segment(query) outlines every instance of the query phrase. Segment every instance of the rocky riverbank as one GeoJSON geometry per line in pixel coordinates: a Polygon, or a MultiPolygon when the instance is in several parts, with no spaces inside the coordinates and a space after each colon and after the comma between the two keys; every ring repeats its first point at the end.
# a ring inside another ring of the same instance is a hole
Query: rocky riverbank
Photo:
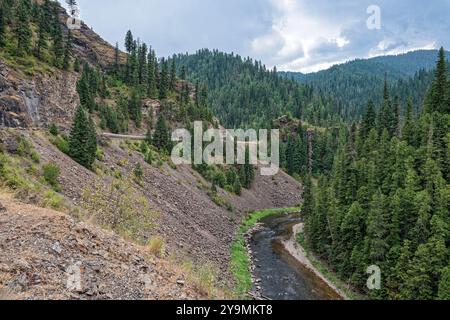
{"type": "Polygon", "coordinates": [[[306,268],[312,272],[324,282],[340,296],[343,300],[349,300],[345,293],[341,290],[318,270],[311,262],[305,249],[298,243],[297,238],[297,234],[303,233],[304,227],[304,223],[300,223],[292,226],[290,237],[282,242],[287,251],[300,263],[306,268]]]}

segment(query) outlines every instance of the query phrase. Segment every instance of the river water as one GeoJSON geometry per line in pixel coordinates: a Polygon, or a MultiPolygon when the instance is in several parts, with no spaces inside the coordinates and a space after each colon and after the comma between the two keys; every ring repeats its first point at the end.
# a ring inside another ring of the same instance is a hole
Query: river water
{"type": "Polygon", "coordinates": [[[273,300],[331,300],[340,298],[323,280],[316,276],[313,272],[306,268],[287,252],[282,243],[283,239],[289,239],[292,235],[292,227],[302,221],[298,214],[284,214],[277,216],[269,217],[262,220],[263,229],[254,233],[250,242],[253,260],[256,267],[253,275],[262,282],[255,284],[255,291],[259,285],[262,295],[273,300]]]}

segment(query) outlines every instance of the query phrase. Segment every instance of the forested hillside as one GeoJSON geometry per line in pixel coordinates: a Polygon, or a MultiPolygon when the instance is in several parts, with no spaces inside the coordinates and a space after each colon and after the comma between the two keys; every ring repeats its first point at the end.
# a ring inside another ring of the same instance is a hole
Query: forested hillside
{"type": "Polygon", "coordinates": [[[444,50],[441,50],[433,82],[428,91],[422,111],[416,115],[413,110],[418,108],[411,103],[407,105],[404,118],[399,117],[399,106],[393,101],[389,86],[385,83],[382,104],[378,109],[370,100],[361,124],[354,124],[342,130],[331,174],[319,176],[318,185],[314,187],[310,178],[306,179],[303,211],[306,222],[306,241],[309,247],[335,270],[343,280],[376,299],[450,299],[450,224],[449,205],[450,201],[449,182],[450,165],[449,161],[450,89],[444,50]],[[370,265],[380,266],[382,273],[382,290],[367,292],[365,270],[370,265]]]}
{"type": "Polygon", "coordinates": [[[255,61],[249,58],[243,58],[238,55],[203,49],[192,55],[184,54],[174,56],[177,66],[186,73],[189,80],[207,85],[210,109],[221,121],[225,125],[232,128],[241,126],[259,128],[259,127],[270,128],[273,120],[281,116],[288,114],[296,118],[303,119],[315,124],[335,123],[340,121],[339,110],[340,106],[336,105],[329,96],[323,96],[320,92],[314,93],[310,86],[300,85],[294,81],[280,77],[275,69],[269,70],[259,61],[255,61]]]}
{"type": "Polygon", "coordinates": [[[433,78],[433,70],[436,63],[437,50],[422,50],[396,56],[379,57],[365,60],[357,60],[334,66],[327,70],[309,74],[304,74],[292,72],[279,72],[284,77],[295,79],[300,83],[310,85],[317,91],[326,96],[331,96],[336,104],[343,107],[340,115],[346,120],[359,120],[363,113],[366,101],[370,99],[378,105],[383,101],[378,93],[383,89],[383,81],[386,77],[389,82],[391,94],[393,99],[398,96],[399,101],[405,106],[410,97],[415,105],[422,106],[426,92],[433,78]]]}

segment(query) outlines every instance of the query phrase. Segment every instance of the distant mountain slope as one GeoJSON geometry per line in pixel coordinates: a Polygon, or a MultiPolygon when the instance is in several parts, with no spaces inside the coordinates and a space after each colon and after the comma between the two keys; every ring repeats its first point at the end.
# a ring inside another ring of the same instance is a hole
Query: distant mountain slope
{"type": "Polygon", "coordinates": [[[420,50],[404,54],[388,56],[382,56],[369,59],[358,59],[342,64],[336,65],[326,70],[320,71],[315,73],[305,74],[297,72],[280,72],[280,74],[288,77],[292,77],[296,80],[302,83],[318,83],[323,80],[327,80],[342,74],[351,73],[355,76],[363,76],[380,77],[384,78],[386,73],[390,81],[413,76],[419,71],[423,69],[428,71],[435,68],[438,50],[420,50]]]}
{"type": "Polygon", "coordinates": [[[403,105],[410,96],[418,109],[422,106],[425,93],[431,82],[433,70],[438,54],[437,50],[421,50],[395,56],[386,56],[363,60],[359,59],[344,64],[333,66],[332,68],[315,73],[307,74],[291,72],[279,72],[282,76],[294,79],[303,84],[309,84],[322,93],[333,97],[337,104],[343,106],[352,117],[360,115],[368,100],[371,99],[379,104],[385,76],[387,76],[395,96],[398,95],[403,105]]]}

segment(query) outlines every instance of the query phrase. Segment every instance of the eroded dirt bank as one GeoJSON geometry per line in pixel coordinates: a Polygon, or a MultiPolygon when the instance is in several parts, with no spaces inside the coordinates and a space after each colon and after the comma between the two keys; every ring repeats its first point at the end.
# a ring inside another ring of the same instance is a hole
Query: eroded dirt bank
{"type": "Polygon", "coordinates": [[[181,270],[167,262],[150,255],[146,249],[129,243],[114,234],[82,222],[78,222],[69,216],[47,209],[43,209],[16,201],[10,195],[0,194],[1,207],[0,212],[0,299],[131,299],[135,300],[150,299],[200,299],[206,296],[187,281],[186,276],[181,270]]]}

